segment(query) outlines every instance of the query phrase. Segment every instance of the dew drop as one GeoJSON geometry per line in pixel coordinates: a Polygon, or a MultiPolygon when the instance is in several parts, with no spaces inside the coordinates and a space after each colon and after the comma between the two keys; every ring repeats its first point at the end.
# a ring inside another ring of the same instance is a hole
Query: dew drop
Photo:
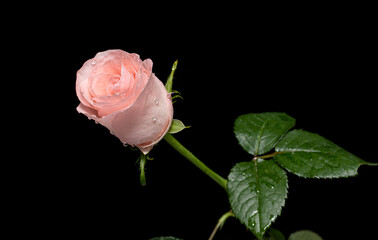
{"type": "Polygon", "coordinates": [[[96,61],[94,60],[92,60],[91,64],[92,66],[96,65],[96,61]]]}
{"type": "Polygon", "coordinates": [[[157,106],[159,103],[158,97],[157,99],[155,96],[154,102],[157,106]]]}
{"type": "Polygon", "coordinates": [[[127,143],[123,143],[123,146],[126,147],[129,145],[127,143]]]}
{"type": "Polygon", "coordinates": [[[156,117],[153,117],[152,121],[155,123],[156,121],[156,117]]]}

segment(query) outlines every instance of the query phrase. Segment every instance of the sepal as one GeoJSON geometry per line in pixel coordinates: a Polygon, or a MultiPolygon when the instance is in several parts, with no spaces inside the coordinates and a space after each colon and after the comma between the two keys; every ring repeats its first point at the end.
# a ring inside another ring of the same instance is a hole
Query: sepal
{"type": "Polygon", "coordinates": [[[177,119],[173,119],[170,129],[169,128],[168,133],[172,134],[177,133],[187,128],[190,128],[190,126],[185,126],[182,121],[181,121],[177,119]]]}

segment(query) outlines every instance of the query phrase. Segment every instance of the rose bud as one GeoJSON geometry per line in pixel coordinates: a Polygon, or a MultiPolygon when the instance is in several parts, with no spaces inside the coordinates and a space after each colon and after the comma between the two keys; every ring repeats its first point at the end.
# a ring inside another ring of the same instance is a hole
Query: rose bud
{"type": "Polygon", "coordinates": [[[78,112],[83,114],[109,129],[111,133],[118,137],[124,145],[129,145],[138,147],[144,154],[148,153],[156,143],[162,139],[169,129],[173,118],[173,109],[171,97],[163,84],[152,72],[152,61],[149,59],[142,61],[138,54],[131,54],[121,50],[107,50],[109,51],[100,52],[92,59],[87,60],[77,73],[76,86],[76,92],[78,97],[81,102],[77,108],[78,112]]]}

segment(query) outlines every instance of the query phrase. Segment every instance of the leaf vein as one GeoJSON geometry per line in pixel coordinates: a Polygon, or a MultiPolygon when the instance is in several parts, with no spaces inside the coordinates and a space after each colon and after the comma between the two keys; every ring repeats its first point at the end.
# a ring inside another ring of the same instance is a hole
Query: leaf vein
{"type": "Polygon", "coordinates": [[[258,154],[260,145],[262,138],[264,130],[264,128],[266,124],[269,121],[267,120],[266,119],[263,123],[263,125],[262,125],[258,136],[257,139],[255,147],[255,156],[259,155],[258,154]]]}

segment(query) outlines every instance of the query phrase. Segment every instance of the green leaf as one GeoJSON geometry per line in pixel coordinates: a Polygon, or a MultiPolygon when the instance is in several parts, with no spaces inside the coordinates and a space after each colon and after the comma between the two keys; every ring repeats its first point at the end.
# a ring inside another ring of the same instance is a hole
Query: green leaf
{"type": "Polygon", "coordinates": [[[182,122],[182,121],[175,119],[173,119],[172,122],[170,129],[169,128],[168,133],[172,134],[177,133],[181,131],[186,128],[188,128],[191,126],[185,126],[182,122]]]}
{"type": "Polygon", "coordinates": [[[307,230],[302,230],[291,234],[288,239],[289,240],[323,240],[319,235],[314,232],[307,230]]]}
{"type": "Polygon", "coordinates": [[[240,145],[249,153],[253,155],[260,155],[269,152],[286,132],[295,125],[295,121],[296,120],[284,113],[277,113],[274,112],[270,113],[261,113],[257,114],[253,113],[239,116],[235,122],[234,131],[240,145]]]}
{"type": "Polygon", "coordinates": [[[271,224],[281,212],[281,210],[284,205],[287,194],[287,186],[288,180],[285,171],[281,168],[273,161],[266,161],[259,159],[256,161],[238,163],[232,168],[228,178],[228,190],[229,198],[232,209],[233,212],[238,219],[260,239],[271,224]]]}
{"type": "Polygon", "coordinates": [[[182,240],[182,239],[171,237],[157,237],[150,239],[151,240],[182,240]]]}
{"type": "Polygon", "coordinates": [[[276,145],[275,150],[277,154],[274,156],[274,160],[289,171],[301,177],[316,178],[328,178],[347,177],[357,175],[357,171],[360,165],[367,164],[374,165],[364,161],[343,149],[332,142],[316,134],[300,130],[292,130],[276,145]]]}

